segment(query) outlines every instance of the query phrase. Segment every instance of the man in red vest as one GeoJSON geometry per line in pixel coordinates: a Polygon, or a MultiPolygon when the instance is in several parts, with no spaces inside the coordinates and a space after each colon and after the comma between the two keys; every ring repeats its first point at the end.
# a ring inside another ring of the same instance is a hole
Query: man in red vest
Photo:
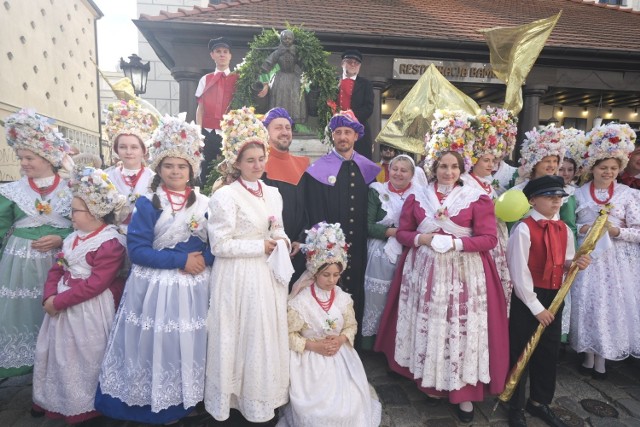
{"type": "MultiPolygon", "coordinates": [[[[527,427],[524,414],[527,372],[530,380],[530,396],[525,409],[532,415],[540,418],[552,427],[566,427],[565,423],[550,409],[555,390],[557,360],[561,335],[562,307],[554,316],[548,309],[562,284],[565,270],[571,265],[575,252],[573,233],[565,223],[559,219],[559,211],[566,196],[563,179],[559,176],[547,175],[529,181],[523,190],[532,207],[531,215],[514,226],[507,247],[507,261],[514,287],[509,321],[511,366],[515,364],[539,324],[543,324],[546,328],[510,401],[509,427],[527,427]]],[[[585,269],[590,264],[590,256],[584,255],[576,260],[579,270],[585,269]]]]}
{"type": "Polygon", "coordinates": [[[201,78],[195,93],[198,103],[196,114],[196,123],[202,127],[202,132],[205,137],[205,146],[203,151],[204,159],[200,174],[201,184],[205,183],[210,170],[210,164],[221,153],[221,141],[220,122],[223,116],[228,110],[235,92],[235,87],[239,76],[235,73],[231,73],[229,67],[232,56],[230,43],[227,39],[220,37],[209,41],[208,45],[211,57],[216,65],[216,70],[212,73],[207,74],[201,78]]]}
{"type": "Polygon", "coordinates": [[[373,112],[374,100],[374,96],[372,83],[363,77],[359,76],[361,64],[363,59],[362,54],[357,50],[347,50],[342,55],[342,74],[339,86],[338,101],[338,110],[352,110],[360,124],[364,125],[365,131],[364,135],[356,141],[354,149],[358,153],[371,160],[372,156],[372,143],[371,132],[368,121],[373,112]]]}

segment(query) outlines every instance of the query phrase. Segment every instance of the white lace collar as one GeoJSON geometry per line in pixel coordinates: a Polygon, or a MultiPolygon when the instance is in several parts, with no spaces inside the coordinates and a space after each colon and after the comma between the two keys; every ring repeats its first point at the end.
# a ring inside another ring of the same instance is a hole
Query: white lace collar
{"type": "Polygon", "coordinates": [[[134,176],[138,174],[142,168],[134,169],[128,169],[123,166],[121,169],[122,176],[123,175],[128,177],[133,176],[134,176]]]}
{"type": "Polygon", "coordinates": [[[53,183],[55,179],[56,175],[52,175],[52,176],[40,178],[34,178],[33,180],[37,187],[41,188],[43,187],[47,187],[53,184],[53,183]]]}

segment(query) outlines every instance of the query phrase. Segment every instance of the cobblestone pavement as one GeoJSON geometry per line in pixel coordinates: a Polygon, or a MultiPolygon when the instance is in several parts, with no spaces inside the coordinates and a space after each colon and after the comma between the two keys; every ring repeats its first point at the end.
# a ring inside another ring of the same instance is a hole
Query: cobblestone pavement
{"type": "MultiPolygon", "coordinates": [[[[640,427],[640,361],[636,359],[607,363],[608,379],[598,381],[578,373],[577,368],[579,356],[570,351],[560,358],[556,394],[553,406],[570,427],[640,427]]],[[[388,373],[384,356],[374,353],[365,353],[362,357],[369,380],[376,390],[383,405],[382,427],[412,427],[417,426],[440,427],[453,427],[459,424],[453,406],[444,401],[429,400],[415,388],[413,382],[388,373]]],[[[65,423],[44,418],[32,418],[30,414],[32,388],[30,374],[20,377],[0,380],[0,427],[62,427],[65,423]]],[[[504,407],[499,406],[495,413],[491,412],[496,399],[490,398],[476,405],[474,421],[469,425],[507,427],[507,416],[504,407]]],[[[221,424],[211,419],[198,425],[210,427],[219,426],[243,426],[236,418],[221,424]]],[[[141,427],[141,424],[108,420],[101,423],[105,427],[141,427]]],[[[526,415],[529,427],[541,427],[545,425],[542,421],[526,415]]]]}

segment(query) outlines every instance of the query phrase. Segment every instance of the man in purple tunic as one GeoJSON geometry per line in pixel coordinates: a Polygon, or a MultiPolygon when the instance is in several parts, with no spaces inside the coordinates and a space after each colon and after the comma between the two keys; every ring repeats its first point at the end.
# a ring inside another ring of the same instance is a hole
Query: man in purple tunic
{"type": "Polygon", "coordinates": [[[367,207],[368,185],[375,180],[380,168],[377,164],[354,151],[354,142],[364,135],[364,126],[359,123],[352,111],[348,110],[335,114],[328,125],[332,133],[333,147],[332,151],[309,166],[306,172],[307,176],[306,205],[311,225],[325,220],[330,223],[340,223],[349,245],[349,264],[341,279],[341,288],[352,295],[357,320],[361,325],[364,303],[364,274],[367,256],[367,207]]]}

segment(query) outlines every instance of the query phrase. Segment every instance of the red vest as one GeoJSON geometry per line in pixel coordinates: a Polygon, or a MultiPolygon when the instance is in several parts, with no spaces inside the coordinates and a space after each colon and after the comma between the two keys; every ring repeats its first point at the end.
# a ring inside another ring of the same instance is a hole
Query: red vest
{"type": "Polygon", "coordinates": [[[345,78],[340,81],[339,92],[339,106],[340,110],[347,110],[351,109],[351,100],[355,84],[355,80],[349,78],[345,78]]]}
{"type": "Polygon", "coordinates": [[[217,73],[211,73],[206,76],[206,84],[203,93],[198,101],[204,109],[202,127],[206,129],[220,129],[220,122],[223,116],[227,111],[235,93],[235,86],[238,79],[238,74],[232,73],[226,75],[222,72],[217,73]]]}
{"type": "Polygon", "coordinates": [[[545,242],[545,234],[551,231],[546,229],[530,216],[521,221],[529,227],[531,245],[528,262],[528,266],[532,276],[534,287],[556,290],[560,288],[563,281],[564,265],[566,254],[568,237],[567,236],[567,226],[561,221],[557,222],[563,227],[557,227],[561,232],[553,233],[547,237],[547,242],[545,242]],[[548,247],[548,242],[550,242],[550,247],[548,247]]]}

